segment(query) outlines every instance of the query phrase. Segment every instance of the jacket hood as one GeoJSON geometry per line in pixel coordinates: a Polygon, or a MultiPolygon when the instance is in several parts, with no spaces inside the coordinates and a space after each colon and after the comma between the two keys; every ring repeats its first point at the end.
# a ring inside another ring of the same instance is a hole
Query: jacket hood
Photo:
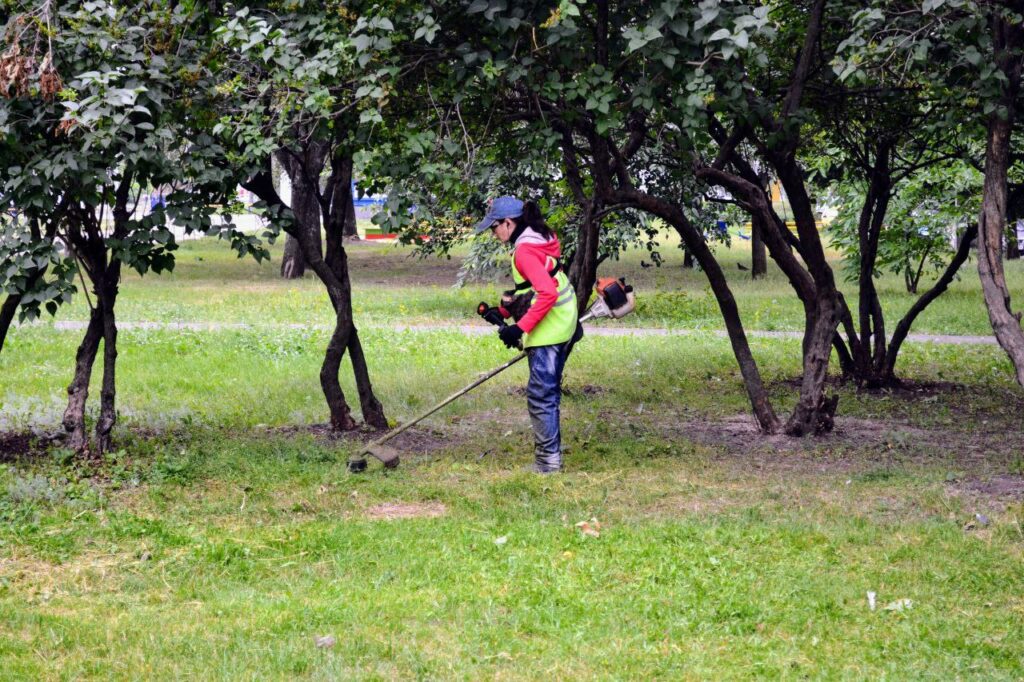
{"type": "Polygon", "coordinates": [[[528,245],[532,247],[540,247],[545,253],[545,255],[551,255],[557,258],[560,257],[560,243],[557,237],[546,238],[528,226],[519,237],[515,241],[514,246],[517,247],[528,245]]]}

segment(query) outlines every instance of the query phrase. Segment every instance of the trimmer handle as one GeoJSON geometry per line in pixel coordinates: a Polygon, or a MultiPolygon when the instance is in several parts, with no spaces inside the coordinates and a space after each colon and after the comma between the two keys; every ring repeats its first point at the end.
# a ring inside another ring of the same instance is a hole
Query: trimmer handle
{"type": "Polygon", "coordinates": [[[501,327],[505,325],[505,321],[498,308],[490,306],[485,302],[479,302],[477,309],[477,314],[481,316],[486,321],[496,326],[501,327]]]}

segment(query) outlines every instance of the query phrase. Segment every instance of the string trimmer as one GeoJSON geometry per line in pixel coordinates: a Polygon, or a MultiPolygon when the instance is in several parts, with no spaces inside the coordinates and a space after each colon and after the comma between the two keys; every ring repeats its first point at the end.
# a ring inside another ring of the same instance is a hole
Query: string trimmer
{"type": "MultiPolygon", "coordinates": [[[[416,417],[367,445],[355,456],[349,459],[348,468],[349,472],[357,473],[365,471],[367,467],[366,455],[371,455],[381,461],[386,468],[396,468],[400,461],[400,452],[384,444],[421,421],[527,357],[527,353],[523,351],[508,361],[483,375],[464,388],[458,391],[416,417]]],[[[631,313],[635,306],[635,299],[632,287],[625,284],[624,279],[607,278],[598,281],[596,288],[597,298],[584,315],[579,319],[581,323],[594,319],[607,318],[619,319],[631,313]]],[[[495,317],[495,309],[482,302],[476,311],[486,320],[500,327],[505,325],[504,319],[499,314],[495,317]]]]}

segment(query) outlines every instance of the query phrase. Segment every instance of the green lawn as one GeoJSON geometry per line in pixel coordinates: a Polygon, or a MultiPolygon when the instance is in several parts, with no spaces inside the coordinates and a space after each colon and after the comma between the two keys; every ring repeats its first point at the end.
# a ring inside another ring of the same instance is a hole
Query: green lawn
{"type": "MultiPolygon", "coordinates": [[[[119,319],[135,321],[194,321],[331,324],[332,320],[321,283],[310,273],[303,280],[285,281],[278,278],[280,243],[272,248],[273,260],[260,264],[248,259],[239,261],[223,242],[209,239],[185,242],[179,250],[174,274],[140,277],[133,273],[126,275],[118,303],[119,319]]],[[[473,284],[460,289],[453,288],[462,254],[458,251],[451,260],[417,258],[410,248],[386,243],[369,242],[349,248],[357,322],[363,325],[474,320],[476,304],[481,300],[495,300],[499,291],[510,286],[508,277],[492,284],[473,284]]],[[[652,266],[646,251],[629,251],[618,261],[605,262],[601,275],[626,276],[640,291],[638,313],[629,319],[629,325],[717,329],[722,327],[719,310],[702,272],[684,269],[676,240],[666,236],[661,267],[652,266]]],[[[732,248],[716,246],[748,330],[803,330],[803,309],[782,273],[771,263],[768,278],[754,281],[736,266],[749,263],[749,243],[735,238],[732,248]]],[[[962,268],[960,279],[919,317],[912,331],[923,333],[991,335],[973,259],[962,268]]],[[[917,298],[906,292],[901,277],[884,276],[877,283],[890,330],[917,298]]],[[[1008,285],[1017,298],[1024,296],[1024,261],[1007,262],[1008,285]]],[[[75,304],[60,312],[58,319],[87,319],[86,301],[80,297],[75,304]]],[[[841,288],[851,305],[855,305],[857,288],[844,281],[841,288]]],[[[833,253],[837,277],[842,277],[841,263],[833,253]]]]}
{"type": "MultiPolygon", "coordinates": [[[[0,679],[712,679],[787,678],[898,679],[1021,679],[1024,675],[1024,433],[1024,395],[1013,383],[1008,359],[997,346],[908,345],[899,367],[912,390],[869,395],[842,386],[837,433],[796,442],[752,434],[747,403],[728,342],[708,332],[674,337],[588,337],[575,351],[567,371],[563,416],[568,472],[551,478],[528,474],[530,429],[521,390],[527,368],[518,366],[437,415],[397,444],[405,457],[398,471],[349,475],[344,461],[359,446],[353,437],[334,440],[314,426],[328,419],[317,379],[331,316],[316,281],[282,282],[271,265],[235,260],[222,244],[186,243],[173,277],[126,277],[119,306],[122,320],[250,322],[252,327],[203,331],[127,329],[120,334],[118,447],[101,461],[81,462],[59,449],[0,463],[0,679]],[[600,536],[587,536],[575,524],[597,518],[600,536]],[[331,635],[336,643],[320,649],[315,638],[331,635]],[[308,330],[268,324],[310,322],[308,330]]],[[[407,418],[509,357],[496,339],[447,331],[393,331],[393,322],[469,320],[476,300],[493,297],[499,284],[451,290],[455,263],[421,262],[388,245],[353,247],[357,313],[376,389],[392,421],[407,418]]],[[[53,432],[59,421],[79,333],[37,325],[15,329],[0,356],[0,434],[53,432]]],[[[640,253],[604,267],[636,280],[644,309],[623,324],[718,328],[717,315],[699,273],[681,272],[673,250],[668,267],[642,268],[640,253]]],[[[801,313],[777,273],[766,283],[751,283],[729,265],[748,329],[798,328],[801,313]]],[[[799,341],[756,338],[751,343],[779,411],[793,404],[799,364],[799,341]]],[[[944,307],[936,307],[917,331],[989,333],[972,268],[944,307]]],[[[882,280],[888,306],[909,305],[895,281],[882,280]]],[[[1013,262],[1010,282],[1019,290],[1024,274],[1013,262]]],[[[84,319],[82,307],[62,312],[62,319],[84,319]]],[[[355,397],[346,366],[343,387],[355,397]]]]}

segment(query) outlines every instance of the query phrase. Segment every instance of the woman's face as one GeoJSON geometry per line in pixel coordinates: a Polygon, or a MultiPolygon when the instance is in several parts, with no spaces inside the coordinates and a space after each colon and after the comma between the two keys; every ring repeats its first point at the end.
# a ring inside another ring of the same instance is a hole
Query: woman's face
{"type": "Polygon", "coordinates": [[[512,219],[504,219],[497,222],[491,229],[496,238],[505,244],[509,241],[516,225],[512,219]]]}

